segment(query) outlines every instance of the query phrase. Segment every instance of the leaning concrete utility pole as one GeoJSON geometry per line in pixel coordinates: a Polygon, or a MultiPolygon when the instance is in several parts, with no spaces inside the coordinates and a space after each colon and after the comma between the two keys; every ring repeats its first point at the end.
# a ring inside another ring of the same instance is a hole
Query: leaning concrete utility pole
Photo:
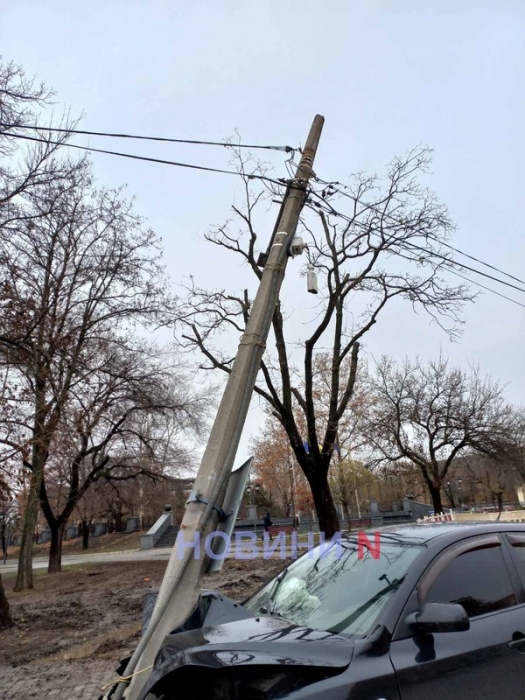
{"type": "Polygon", "coordinates": [[[266,344],[292,244],[301,212],[307,197],[307,185],[313,173],[312,168],[325,118],[317,115],[313,121],[295,177],[290,184],[275,231],[248,321],[238,349],[209,439],[182,522],[179,537],[184,540],[184,547],[178,541],[173,548],[149,625],[128,664],[123,676],[127,680],[118,684],[114,697],[119,700],[124,696],[129,700],[137,700],[165,636],[184,622],[197,606],[208,559],[201,550],[199,558],[196,553],[208,535],[216,530],[227,482],[231,472],[266,344]]]}

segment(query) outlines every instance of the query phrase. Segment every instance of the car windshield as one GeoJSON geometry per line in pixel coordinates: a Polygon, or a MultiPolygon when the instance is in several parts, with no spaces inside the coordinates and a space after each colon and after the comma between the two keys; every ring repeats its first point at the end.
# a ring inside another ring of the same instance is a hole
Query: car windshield
{"type": "Polygon", "coordinates": [[[424,548],[420,545],[386,537],[379,539],[377,548],[373,540],[370,548],[360,545],[357,536],[317,546],[294,562],[280,575],[271,581],[244,603],[244,607],[254,613],[265,613],[276,614],[302,626],[348,635],[364,635],[373,627],[380,612],[402,583],[410,566],[424,548]]]}

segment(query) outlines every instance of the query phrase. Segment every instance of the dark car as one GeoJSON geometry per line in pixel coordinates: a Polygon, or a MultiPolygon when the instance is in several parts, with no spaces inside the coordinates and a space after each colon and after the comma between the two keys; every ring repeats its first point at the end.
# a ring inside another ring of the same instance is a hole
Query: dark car
{"type": "Polygon", "coordinates": [[[344,535],[340,541],[304,554],[240,606],[217,593],[204,590],[197,609],[184,627],[166,637],[141,698],[169,700],[186,697],[199,700],[344,700],[516,700],[525,698],[525,525],[512,523],[441,523],[384,528],[374,537],[374,533],[344,535]]]}

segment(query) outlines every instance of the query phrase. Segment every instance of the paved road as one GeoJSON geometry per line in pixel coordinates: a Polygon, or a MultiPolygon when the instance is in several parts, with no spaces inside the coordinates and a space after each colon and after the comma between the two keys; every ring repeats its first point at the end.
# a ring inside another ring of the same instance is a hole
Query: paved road
{"type": "MultiPolygon", "coordinates": [[[[171,552],[171,548],[160,548],[149,550],[134,550],[119,552],[104,552],[70,555],[63,555],[62,562],[63,567],[81,564],[92,563],[115,562],[124,562],[144,560],[167,560],[171,552]]],[[[0,563],[0,573],[5,573],[17,570],[18,560],[8,560],[6,564],[0,563]]],[[[40,569],[47,568],[48,564],[48,557],[35,557],[33,560],[33,569],[40,569]]]]}
{"type": "MultiPolygon", "coordinates": [[[[143,561],[168,560],[172,552],[172,548],[159,548],[147,550],[133,550],[117,552],[103,552],[69,555],[63,555],[62,560],[62,567],[83,564],[93,563],[143,561]]],[[[5,564],[0,560],[0,574],[16,571],[18,566],[18,559],[8,560],[5,564]]],[[[48,556],[44,557],[35,557],[33,560],[33,569],[45,569],[48,565],[48,556]]],[[[226,558],[235,558],[236,554],[234,547],[226,556],[226,558]]],[[[292,556],[289,543],[285,549],[284,556],[292,556]]],[[[260,540],[257,544],[261,557],[264,548],[260,540]]],[[[305,550],[305,544],[300,544],[298,554],[302,554],[305,550]]],[[[246,552],[243,558],[247,559],[251,557],[248,550],[243,550],[246,552]]],[[[277,548],[276,556],[281,556],[281,547],[277,548]]]]}

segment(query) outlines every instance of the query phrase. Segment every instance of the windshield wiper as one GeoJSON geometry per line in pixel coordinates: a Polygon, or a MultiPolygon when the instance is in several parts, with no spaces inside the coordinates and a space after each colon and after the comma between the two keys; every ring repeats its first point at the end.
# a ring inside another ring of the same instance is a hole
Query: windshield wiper
{"type": "MultiPolygon", "coordinates": [[[[397,589],[405,579],[405,576],[399,579],[395,579],[384,588],[358,608],[351,614],[336,625],[329,629],[327,631],[337,634],[343,632],[348,626],[354,622],[365,612],[377,602],[386,594],[393,590],[397,589]]],[[[383,581],[383,576],[378,579],[383,581]]]]}
{"type": "Polygon", "coordinates": [[[273,608],[273,603],[278,590],[281,583],[287,574],[289,567],[286,567],[277,578],[269,592],[266,605],[260,607],[260,611],[266,614],[274,615],[274,614],[278,615],[273,608]]]}

